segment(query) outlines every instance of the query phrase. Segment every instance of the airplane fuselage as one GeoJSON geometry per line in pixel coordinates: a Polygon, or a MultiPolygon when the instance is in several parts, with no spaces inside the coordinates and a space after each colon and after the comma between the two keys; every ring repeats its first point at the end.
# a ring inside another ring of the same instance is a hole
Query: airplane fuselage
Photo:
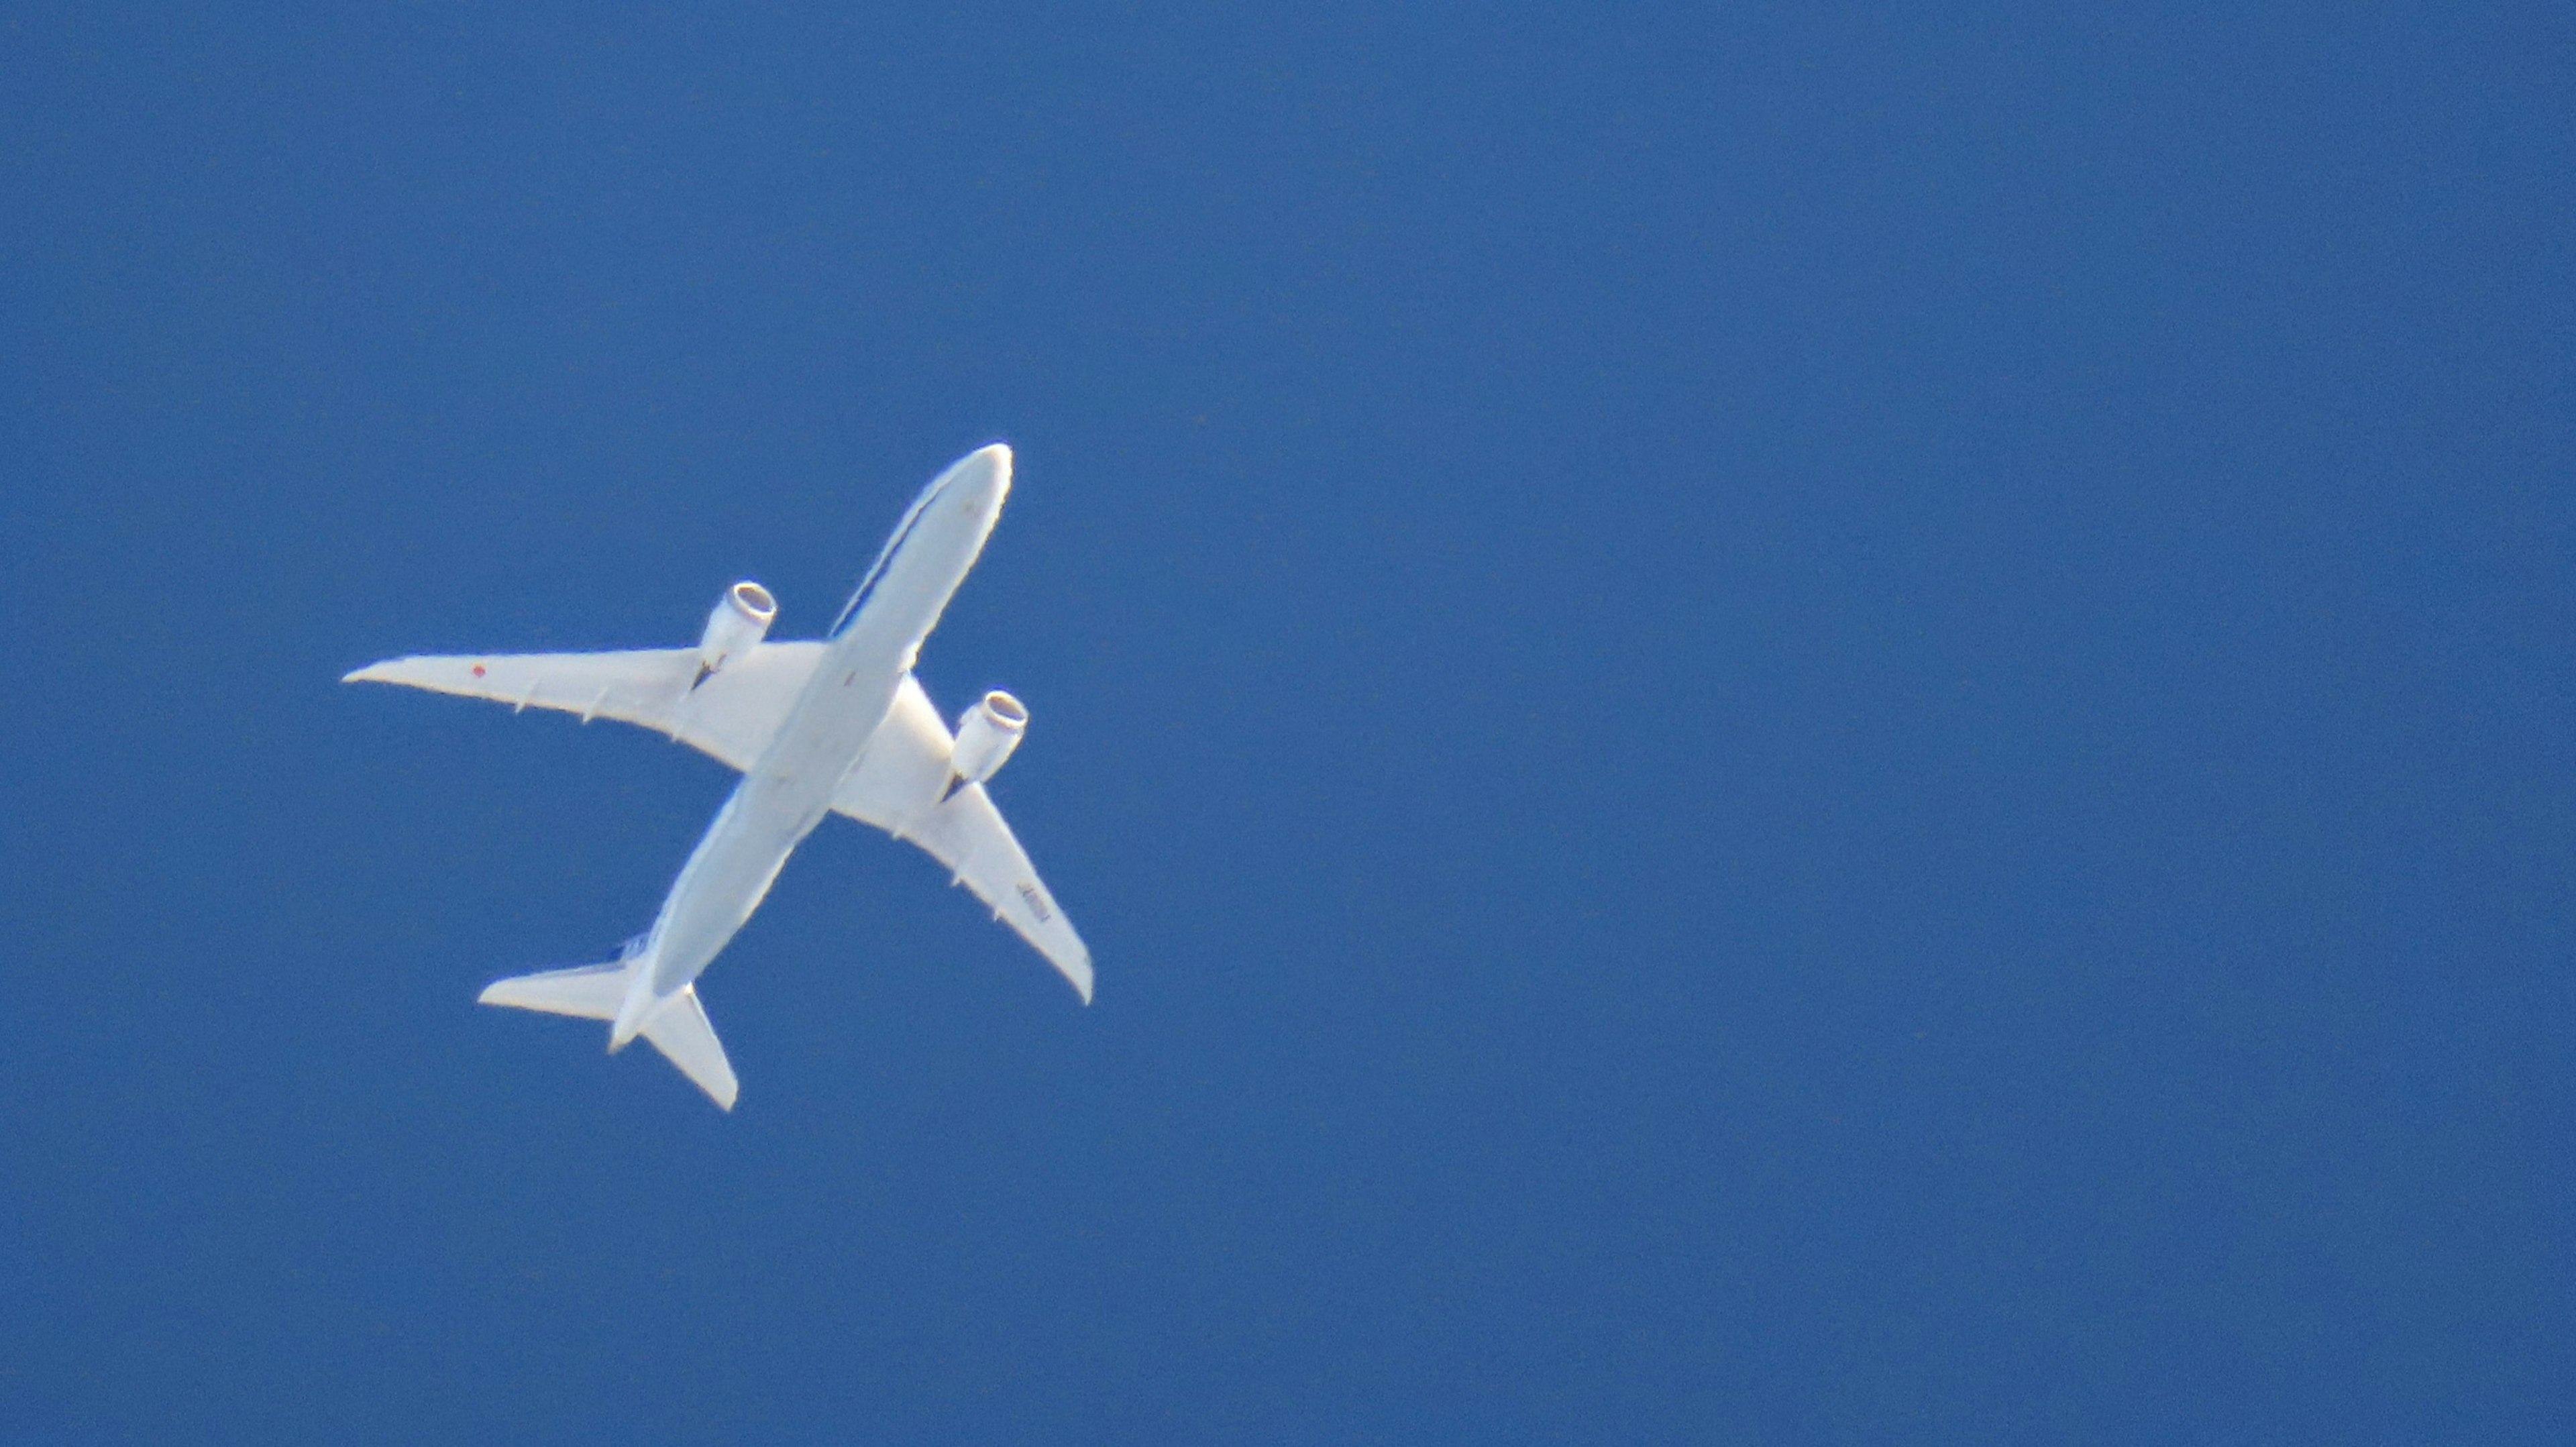
{"type": "Polygon", "coordinates": [[[858,762],[889,710],[924,641],[981,552],[1009,489],[1008,453],[996,446],[973,453],[932,482],[896,531],[777,732],[744,776],[685,864],[648,935],[612,1030],[611,1049],[624,1046],[715,959],[756,910],[792,853],[828,813],[836,787],[858,762]]]}

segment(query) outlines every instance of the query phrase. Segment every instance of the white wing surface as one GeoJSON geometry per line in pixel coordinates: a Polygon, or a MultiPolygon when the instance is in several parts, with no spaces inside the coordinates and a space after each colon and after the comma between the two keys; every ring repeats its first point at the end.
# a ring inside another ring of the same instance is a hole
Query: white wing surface
{"type": "Polygon", "coordinates": [[[1034,947],[1074,986],[1086,1004],[1092,999],[1094,978],[1088,950],[1056,904],[981,785],[967,783],[946,794],[953,738],[916,680],[907,675],[899,686],[893,706],[858,763],[834,794],[833,810],[913,842],[949,868],[953,875],[1034,947]]]}
{"type": "Polygon", "coordinates": [[[740,771],[747,771],[782,721],[820,657],[820,642],[764,643],[698,683],[699,652],[692,648],[556,654],[417,656],[379,662],[345,675],[344,682],[381,682],[511,704],[516,709],[534,707],[629,723],[659,731],[740,771]]]}

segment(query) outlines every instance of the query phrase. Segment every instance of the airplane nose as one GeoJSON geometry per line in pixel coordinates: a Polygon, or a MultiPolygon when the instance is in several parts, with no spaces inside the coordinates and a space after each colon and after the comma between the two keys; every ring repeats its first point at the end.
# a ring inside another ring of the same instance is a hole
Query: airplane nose
{"type": "Polygon", "coordinates": [[[1008,493],[1012,479],[1013,453],[1007,444],[992,443],[971,453],[955,467],[956,481],[960,484],[970,505],[990,509],[997,508],[1008,493]]]}

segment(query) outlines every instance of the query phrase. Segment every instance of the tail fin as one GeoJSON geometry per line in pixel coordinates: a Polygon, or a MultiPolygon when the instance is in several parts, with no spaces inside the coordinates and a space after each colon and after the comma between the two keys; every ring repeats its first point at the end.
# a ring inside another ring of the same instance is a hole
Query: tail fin
{"type": "MultiPolygon", "coordinates": [[[[603,1021],[615,1021],[633,977],[630,963],[614,963],[555,970],[497,981],[482,991],[478,1002],[603,1021]]],[[[639,1033],[724,1110],[731,1111],[738,1096],[738,1081],[691,985],[668,999],[639,1033]]]]}

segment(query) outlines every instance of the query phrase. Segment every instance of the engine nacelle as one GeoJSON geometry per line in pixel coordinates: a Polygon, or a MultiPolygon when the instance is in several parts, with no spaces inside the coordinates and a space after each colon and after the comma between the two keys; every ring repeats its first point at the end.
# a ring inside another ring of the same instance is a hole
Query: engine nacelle
{"type": "Polygon", "coordinates": [[[778,612],[774,598],[761,584],[747,580],[731,585],[709,616],[700,647],[699,683],[726,665],[747,655],[764,637],[778,612]]]}
{"type": "Polygon", "coordinates": [[[961,717],[952,753],[951,772],[958,781],[985,783],[999,770],[1024,737],[1029,718],[1026,708],[1012,694],[996,690],[989,693],[961,717]]]}

